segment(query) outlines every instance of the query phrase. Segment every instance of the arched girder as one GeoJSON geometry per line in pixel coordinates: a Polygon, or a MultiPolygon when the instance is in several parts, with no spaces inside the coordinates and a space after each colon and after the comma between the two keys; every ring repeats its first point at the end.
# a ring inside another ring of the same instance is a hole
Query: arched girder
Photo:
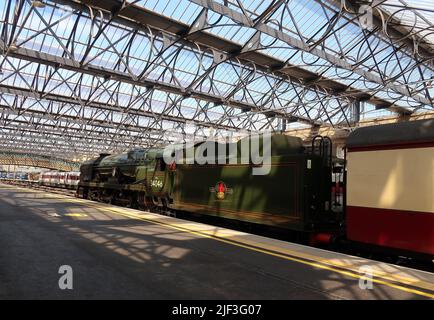
{"type": "Polygon", "coordinates": [[[254,2],[198,0],[178,0],[180,4],[189,4],[199,10],[183,12],[190,16],[189,22],[175,17],[160,7],[146,8],[147,2],[114,0],[45,0],[36,6],[31,0],[9,1],[2,23],[0,71],[0,138],[2,145],[8,148],[19,147],[10,140],[19,141],[21,150],[36,151],[39,147],[48,152],[51,146],[82,155],[88,155],[103,150],[119,151],[129,147],[172,142],[174,134],[208,137],[214,135],[236,134],[238,130],[255,131],[266,129],[280,130],[280,123],[301,122],[311,126],[326,124],[336,127],[352,127],[350,106],[365,101],[379,109],[406,114],[432,107],[433,90],[430,84],[430,61],[419,60],[422,50],[413,53],[381,35],[379,27],[345,34],[345,28],[357,26],[349,10],[326,5],[333,0],[309,0],[320,22],[306,27],[311,21],[302,14],[294,20],[294,4],[303,0],[278,0],[256,7],[254,2]],[[236,30],[235,37],[219,32],[219,28],[236,30]],[[238,37],[242,30],[248,36],[238,37]]]}
{"type": "Polygon", "coordinates": [[[79,169],[80,163],[75,161],[70,161],[63,159],[48,156],[40,154],[27,153],[23,153],[8,151],[0,151],[0,165],[12,165],[27,166],[43,168],[62,171],[78,171],[79,169]]]}

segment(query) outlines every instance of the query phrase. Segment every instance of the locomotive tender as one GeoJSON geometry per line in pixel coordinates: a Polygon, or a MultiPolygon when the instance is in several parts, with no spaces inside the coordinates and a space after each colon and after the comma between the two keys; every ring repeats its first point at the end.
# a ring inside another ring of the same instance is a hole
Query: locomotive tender
{"type": "Polygon", "coordinates": [[[332,146],[329,138],[315,137],[310,148],[304,147],[300,138],[277,134],[271,136],[271,169],[268,175],[251,175],[254,164],[241,162],[241,144],[252,138],[246,137],[234,144],[229,143],[224,146],[216,142],[216,148],[236,149],[236,161],[201,164],[187,159],[187,155],[196,152],[204,142],[181,147],[183,157],[175,163],[165,163],[162,149],[137,149],[118,155],[101,154],[98,158],[83,163],[77,193],[79,197],[105,202],[116,203],[163,213],[188,212],[280,228],[303,235],[313,243],[328,242],[335,238],[343,238],[355,244],[366,244],[374,247],[432,258],[434,254],[434,119],[360,128],[351,133],[347,142],[348,159],[343,165],[332,157],[332,146]],[[348,187],[344,194],[342,203],[336,203],[336,197],[332,197],[332,190],[340,190],[332,186],[332,176],[336,171],[348,176],[348,187]]]}

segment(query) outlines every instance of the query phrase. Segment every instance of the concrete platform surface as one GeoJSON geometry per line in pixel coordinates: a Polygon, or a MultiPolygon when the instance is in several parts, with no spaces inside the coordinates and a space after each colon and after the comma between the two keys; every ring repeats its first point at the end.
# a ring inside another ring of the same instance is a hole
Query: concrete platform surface
{"type": "Polygon", "coordinates": [[[299,245],[213,226],[55,194],[5,185],[0,185],[0,299],[434,299],[434,274],[299,245]],[[59,289],[59,279],[64,275],[58,271],[62,265],[71,266],[73,289],[59,289]]]}

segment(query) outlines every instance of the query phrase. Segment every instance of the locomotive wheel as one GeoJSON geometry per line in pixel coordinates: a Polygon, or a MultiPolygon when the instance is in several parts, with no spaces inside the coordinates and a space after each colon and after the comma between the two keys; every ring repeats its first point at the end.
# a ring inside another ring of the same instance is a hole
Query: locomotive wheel
{"type": "Polygon", "coordinates": [[[137,197],[137,200],[138,206],[140,210],[145,210],[147,209],[146,198],[144,193],[139,193],[137,197]]]}
{"type": "Polygon", "coordinates": [[[145,203],[144,210],[146,210],[151,212],[155,212],[156,211],[156,207],[151,197],[144,196],[144,205],[145,203]]]}
{"type": "Polygon", "coordinates": [[[116,199],[118,195],[118,192],[113,192],[110,198],[108,203],[114,205],[112,204],[116,204],[116,199]]]}
{"type": "Polygon", "coordinates": [[[135,193],[131,193],[128,198],[129,198],[129,203],[128,207],[132,208],[133,209],[137,209],[138,207],[138,203],[137,199],[138,201],[137,194],[135,193]]]}

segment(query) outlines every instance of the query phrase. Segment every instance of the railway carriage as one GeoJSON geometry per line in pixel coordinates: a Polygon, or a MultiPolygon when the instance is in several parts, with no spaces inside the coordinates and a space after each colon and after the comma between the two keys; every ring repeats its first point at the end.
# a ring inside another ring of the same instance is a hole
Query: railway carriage
{"type": "Polygon", "coordinates": [[[56,187],[72,189],[76,189],[78,185],[80,177],[80,172],[66,172],[50,171],[40,173],[39,178],[39,184],[42,185],[52,187],[56,187]]]}
{"type": "Polygon", "coordinates": [[[357,129],[347,139],[347,192],[346,231],[348,239],[363,243],[425,254],[434,255],[434,120],[423,120],[419,121],[368,127],[357,129]]]}
{"type": "Polygon", "coordinates": [[[57,172],[58,181],[57,186],[63,186],[65,185],[66,173],[64,172],[57,172]]]}
{"type": "Polygon", "coordinates": [[[66,172],[64,181],[66,188],[72,189],[76,189],[78,185],[80,178],[80,172],[66,172]]]}
{"type": "Polygon", "coordinates": [[[55,179],[56,172],[52,172],[48,171],[49,172],[45,172],[41,173],[39,182],[41,185],[50,186],[55,186],[56,177],[55,179]]]}

